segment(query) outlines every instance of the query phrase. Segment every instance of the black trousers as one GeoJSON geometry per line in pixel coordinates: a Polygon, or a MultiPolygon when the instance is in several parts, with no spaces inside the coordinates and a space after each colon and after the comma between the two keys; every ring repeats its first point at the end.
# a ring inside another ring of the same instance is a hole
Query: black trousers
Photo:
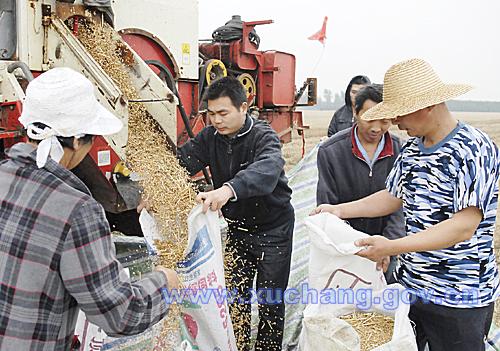
{"type": "Polygon", "coordinates": [[[393,256],[391,256],[389,266],[387,270],[384,274],[387,284],[392,284],[397,282],[395,277],[394,274],[397,263],[397,257],[393,256]]]}
{"type": "Polygon", "coordinates": [[[475,308],[456,308],[433,304],[434,303],[425,303],[419,299],[411,306],[409,316],[416,326],[416,335],[418,350],[423,351],[427,342],[431,351],[485,351],[485,336],[487,336],[492,321],[494,306],[494,302],[485,307],[475,308]]]}
{"type": "Polygon", "coordinates": [[[250,349],[251,313],[251,302],[258,302],[259,321],[257,338],[255,346],[256,351],[264,350],[268,351],[281,350],[283,336],[285,307],[283,296],[289,280],[294,220],[293,216],[287,223],[266,231],[258,232],[251,232],[230,226],[226,248],[226,259],[233,262],[226,263],[228,270],[228,288],[232,291],[236,292],[237,296],[230,305],[231,316],[239,349],[241,351],[250,349]],[[256,278],[256,291],[252,290],[255,276],[256,278]]]}

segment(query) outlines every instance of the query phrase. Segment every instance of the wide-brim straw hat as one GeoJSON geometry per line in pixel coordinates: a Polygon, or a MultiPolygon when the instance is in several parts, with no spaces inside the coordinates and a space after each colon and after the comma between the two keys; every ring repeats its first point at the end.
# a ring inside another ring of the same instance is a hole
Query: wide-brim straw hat
{"type": "Polygon", "coordinates": [[[19,120],[25,127],[37,122],[42,123],[54,130],[57,136],[70,137],[84,134],[97,135],[108,135],[118,133],[122,128],[124,123],[99,103],[95,95],[95,87],[88,79],[81,74],[69,68],[54,68],[42,74],[36,78],[28,85],[22,113],[19,120]]]}
{"type": "Polygon", "coordinates": [[[473,86],[462,84],[444,84],[429,64],[425,61],[421,59],[410,59],[394,65],[388,69],[384,77],[383,97],[383,101],[366,111],[360,118],[367,121],[381,119],[392,119],[412,113],[427,107],[441,103],[461,95],[471,90],[473,86]]]}

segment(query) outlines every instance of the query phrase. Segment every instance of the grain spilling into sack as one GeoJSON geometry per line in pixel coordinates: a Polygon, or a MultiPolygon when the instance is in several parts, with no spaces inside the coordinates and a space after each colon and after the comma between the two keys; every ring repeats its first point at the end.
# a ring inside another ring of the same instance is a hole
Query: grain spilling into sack
{"type": "MultiPolygon", "coordinates": [[[[187,246],[187,217],[195,202],[195,192],[186,172],[179,164],[168,145],[167,137],[147,111],[143,104],[130,102],[129,107],[127,158],[127,166],[142,177],[140,183],[144,190],[143,195],[152,206],[151,211],[155,214],[163,240],[156,243],[159,251],[159,264],[169,268],[176,268],[176,263],[184,258],[184,251],[187,246]]],[[[110,77],[120,89],[128,101],[140,98],[129,78],[128,69],[135,63],[131,59],[132,55],[117,33],[107,24],[100,25],[89,21],[80,27],[78,37],[90,54],[110,77]]],[[[165,324],[164,335],[172,335],[177,331],[180,312],[178,306],[172,306],[165,324]]],[[[177,136],[169,136],[175,140],[177,136]]]]}
{"type": "MultiPolygon", "coordinates": [[[[165,240],[175,244],[168,247],[168,252],[177,251],[178,256],[170,258],[162,259],[162,263],[174,268],[176,262],[182,258],[187,238],[187,217],[194,204],[195,192],[183,167],[181,167],[166,142],[167,137],[147,111],[143,103],[129,103],[129,109],[127,159],[127,165],[141,176],[141,185],[144,189],[144,195],[150,203],[160,226],[160,230],[165,240]]],[[[132,84],[127,73],[130,63],[130,55],[124,54],[124,44],[114,30],[106,24],[102,26],[89,22],[84,28],[80,29],[79,38],[91,55],[114,81],[128,100],[140,98],[132,84]]]]}
{"type": "MultiPolygon", "coordinates": [[[[239,288],[241,288],[240,285],[245,286],[247,282],[245,276],[241,275],[233,277],[229,274],[235,271],[235,267],[243,267],[248,265],[247,261],[242,257],[238,256],[235,249],[230,245],[227,239],[224,246],[224,269],[226,285],[229,292],[234,293],[239,288]],[[235,280],[239,281],[238,285],[232,284],[235,280]]],[[[237,295],[232,297],[234,298],[230,305],[230,315],[232,324],[238,350],[243,350],[248,342],[245,336],[250,322],[247,318],[249,317],[244,313],[245,309],[245,304],[240,299],[242,296],[237,295]]]]}
{"type": "Polygon", "coordinates": [[[339,317],[341,319],[345,321],[351,325],[359,335],[361,343],[361,351],[366,351],[371,350],[390,341],[392,337],[394,325],[394,321],[393,318],[381,314],[373,313],[364,313],[356,312],[351,314],[339,317]]]}

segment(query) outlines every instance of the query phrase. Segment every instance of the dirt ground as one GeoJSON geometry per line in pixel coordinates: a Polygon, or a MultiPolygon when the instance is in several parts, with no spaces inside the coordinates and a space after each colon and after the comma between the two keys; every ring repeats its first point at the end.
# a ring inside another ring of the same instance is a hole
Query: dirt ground
{"type": "MultiPolygon", "coordinates": [[[[326,136],[327,130],[333,111],[304,111],[304,124],[310,127],[305,133],[305,153],[312,149],[322,138],[326,136]]],[[[489,135],[498,146],[500,146],[500,113],[473,113],[457,112],[453,114],[460,120],[481,129],[489,135]]],[[[285,169],[290,169],[301,160],[302,146],[301,136],[293,135],[294,140],[290,143],[283,146],[283,153],[286,163],[285,169]]],[[[500,263],[500,223],[497,221],[495,236],[495,250],[497,263],[500,263]]],[[[500,301],[498,299],[495,310],[494,321],[497,326],[500,326],[500,301]]],[[[400,131],[396,128],[392,128],[394,132],[404,137],[406,133],[400,131]]]]}

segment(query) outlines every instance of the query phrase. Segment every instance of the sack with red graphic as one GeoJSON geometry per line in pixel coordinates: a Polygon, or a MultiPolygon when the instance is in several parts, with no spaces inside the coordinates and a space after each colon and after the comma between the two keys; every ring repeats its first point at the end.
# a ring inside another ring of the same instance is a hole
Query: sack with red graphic
{"type": "Polygon", "coordinates": [[[369,235],[355,230],[342,220],[330,213],[322,213],[305,219],[305,223],[310,233],[309,288],[319,293],[320,299],[315,303],[309,304],[304,311],[304,315],[299,343],[301,351],[331,350],[354,351],[360,350],[360,338],[352,326],[338,317],[357,312],[373,312],[389,316],[394,318],[394,327],[391,340],[387,343],[372,349],[379,351],[399,350],[412,351],[417,350],[415,336],[408,316],[410,305],[402,302],[410,300],[401,284],[387,285],[382,271],[376,270],[376,263],[355,254],[363,248],[355,246],[354,242],[369,235]],[[347,298],[350,294],[355,297],[351,301],[347,298]],[[322,297],[328,296],[328,303],[322,297]]]}
{"type": "Polygon", "coordinates": [[[237,351],[235,338],[229,312],[227,301],[224,297],[225,285],[222,245],[220,230],[220,224],[217,213],[209,210],[205,215],[200,204],[192,210],[188,218],[188,244],[187,253],[184,260],[178,263],[178,274],[186,290],[190,291],[189,295],[184,298],[181,308],[183,323],[181,323],[181,333],[184,345],[188,345],[194,350],[204,350],[237,351]]]}

